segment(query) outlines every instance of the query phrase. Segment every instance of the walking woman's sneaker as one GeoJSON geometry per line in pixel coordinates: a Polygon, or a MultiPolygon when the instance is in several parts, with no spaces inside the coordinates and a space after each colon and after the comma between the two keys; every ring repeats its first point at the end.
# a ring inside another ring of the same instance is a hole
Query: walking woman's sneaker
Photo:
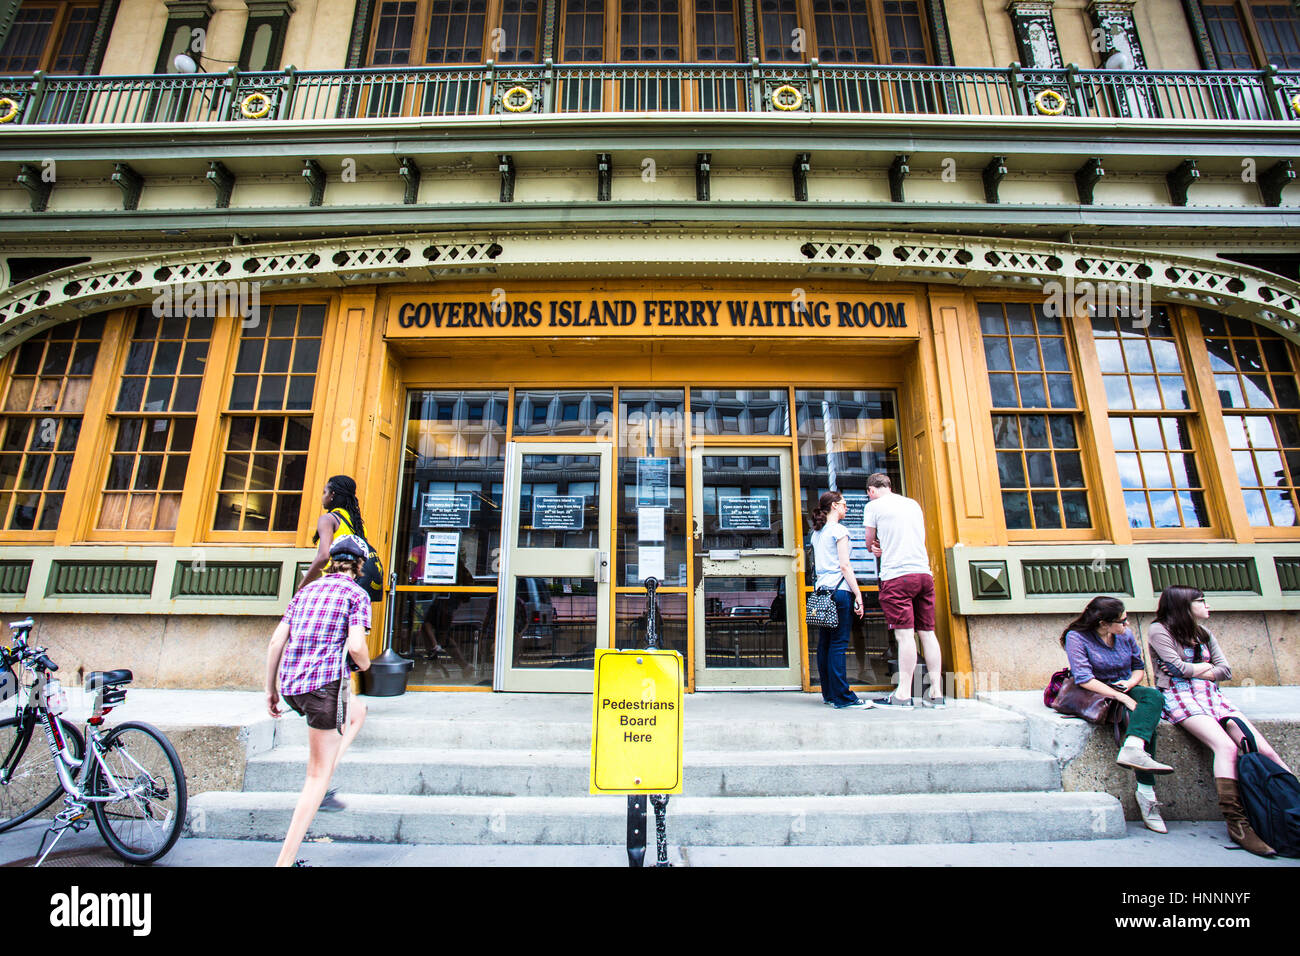
{"type": "Polygon", "coordinates": [[[1156,799],[1147,800],[1139,791],[1136,795],[1137,803],[1141,818],[1147,829],[1163,834],[1169,832],[1158,808],[1163,805],[1156,799]]]}
{"type": "Polygon", "coordinates": [[[876,699],[873,703],[878,706],[888,706],[910,708],[914,708],[914,701],[912,698],[900,699],[894,694],[889,694],[888,696],[876,699]]]}
{"type": "Polygon", "coordinates": [[[319,811],[330,812],[334,812],[346,809],[346,804],[337,797],[337,788],[331,788],[326,793],[319,806],[319,811]]]}

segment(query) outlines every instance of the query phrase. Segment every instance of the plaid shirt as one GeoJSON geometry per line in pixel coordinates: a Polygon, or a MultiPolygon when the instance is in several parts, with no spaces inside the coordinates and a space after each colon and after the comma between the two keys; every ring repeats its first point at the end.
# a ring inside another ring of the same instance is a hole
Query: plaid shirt
{"type": "Polygon", "coordinates": [[[315,581],[300,590],[290,601],[282,619],[290,625],[290,634],[285,647],[278,674],[279,691],[282,696],[307,693],[347,676],[342,654],[350,626],[359,625],[369,630],[371,624],[371,600],[363,589],[347,575],[334,574],[315,581]]]}

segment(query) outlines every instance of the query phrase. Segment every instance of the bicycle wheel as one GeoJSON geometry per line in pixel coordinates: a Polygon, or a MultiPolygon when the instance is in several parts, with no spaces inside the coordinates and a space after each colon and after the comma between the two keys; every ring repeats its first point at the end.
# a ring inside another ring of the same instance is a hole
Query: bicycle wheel
{"type": "MultiPolygon", "coordinates": [[[[11,716],[0,721],[0,834],[29,820],[49,807],[63,791],[42,725],[35,716],[27,718],[21,724],[18,717],[11,716]]],[[[84,740],[77,728],[59,718],[59,726],[66,739],[71,740],[74,758],[80,760],[84,753],[84,740]]]]}
{"type": "Polygon", "coordinates": [[[174,748],[162,732],[148,724],[128,721],[109,730],[102,740],[102,763],[96,760],[90,787],[91,796],[116,796],[110,801],[93,801],[91,805],[96,824],[109,847],[127,862],[151,863],[166,854],[177,840],[185,820],[187,792],[183,768],[174,748]]]}

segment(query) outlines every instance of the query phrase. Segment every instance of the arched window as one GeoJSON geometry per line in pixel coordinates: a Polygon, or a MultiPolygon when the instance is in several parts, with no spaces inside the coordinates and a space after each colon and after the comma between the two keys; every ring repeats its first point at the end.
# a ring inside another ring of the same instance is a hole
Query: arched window
{"type": "Polygon", "coordinates": [[[23,73],[41,70],[53,73],[79,74],[84,72],[100,11],[98,2],[23,2],[0,51],[0,74],[23,73]]]}

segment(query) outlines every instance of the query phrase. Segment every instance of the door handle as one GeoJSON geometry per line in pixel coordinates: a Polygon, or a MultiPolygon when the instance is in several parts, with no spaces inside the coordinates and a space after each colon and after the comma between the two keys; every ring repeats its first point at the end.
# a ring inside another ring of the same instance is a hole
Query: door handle
{"type": "Polygon", "coordinates": [[[594,565],[593,572],[596,583],[607,583],[609,579],[609,552],[597,551],[594,555],[594,565]]]}

